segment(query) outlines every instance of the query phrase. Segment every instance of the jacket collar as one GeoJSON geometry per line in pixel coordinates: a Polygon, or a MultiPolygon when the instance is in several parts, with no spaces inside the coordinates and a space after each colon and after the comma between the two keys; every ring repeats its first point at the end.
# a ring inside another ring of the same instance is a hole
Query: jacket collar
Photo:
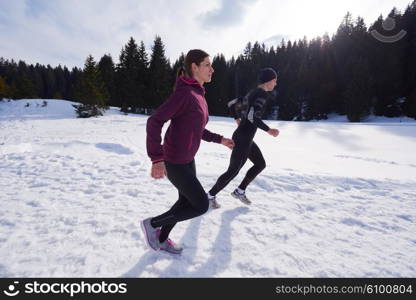
{"type": "Polygon", "coordinates": [[[176,89],[177,89],[190,86],[195,88],[204,95],[205,95],[205,88],[201,85],[200,85],[198,81],[193,78],[181,76],[182,77],[178,77],[176,81],[176,89]]]}

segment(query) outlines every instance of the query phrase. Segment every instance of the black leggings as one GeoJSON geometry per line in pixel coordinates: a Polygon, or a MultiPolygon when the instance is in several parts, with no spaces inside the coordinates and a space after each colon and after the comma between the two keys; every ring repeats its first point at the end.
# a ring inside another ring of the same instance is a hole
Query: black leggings
{"type": "Polygon", "coordinates": [[[158,216],[151,219],[151,223],[153,227],[161,227],[161,233],[159,237],[160,242],[165,241],[169,235],[170,232],[176,224],[178,222],[190,219],[202,215],[208,210],[209,204],[206,193],[196,176],[195,160],[187,164],[173,164],[165,161],[165,164],[168,178],[171,182],[178,190],[179,194],[179,198],[175,204],[166,212],[158,216]]]}
{"type": "Polygon", "coordinates": [[[248,185],[266,166],[266,164],[262,154],[259,148],[255,142],[251,140],[247,140],[236,137],[234,140],[235,144],[231,155],[229,167],[228,167],[227,171],[220,176],[215,184],[209,192],[213,197],[224,188],[225,188],[232,179],[236,177],[240,170],[248,159],[254,164],[247,172],[245,177],[239,186],[240,189],[245,190],[248,185]]]}

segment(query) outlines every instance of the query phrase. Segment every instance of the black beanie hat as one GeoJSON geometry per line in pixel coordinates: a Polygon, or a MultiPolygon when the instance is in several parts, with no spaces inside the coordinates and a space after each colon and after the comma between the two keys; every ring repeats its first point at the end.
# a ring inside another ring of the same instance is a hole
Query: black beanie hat
{"type": "Polygon", "coordinates": [[[261,84],[265,83],[276,78],[277,78],[277,74],[274,69],[270,68],[264,68],[260,70],[258,74],[258,83],[261,84]]]}

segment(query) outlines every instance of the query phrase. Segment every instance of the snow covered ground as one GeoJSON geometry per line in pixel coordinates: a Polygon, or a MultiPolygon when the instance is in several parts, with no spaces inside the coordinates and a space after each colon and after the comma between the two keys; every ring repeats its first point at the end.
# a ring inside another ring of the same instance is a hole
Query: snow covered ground
{"type": "MultiPolygon", "coordinates": [[[[43,100],[21,100],[0,103],[0,277],[416,277],[416,122],[406,118],[391,120],[370,119],[371,123],[350,124],[338,118],[323,122],[294,122],[266,121],[282,132],[276,139],[259,130],[255,139],[266,159],[267,167],[246,191],[254,203],[248,207],[229,195],[239,183],[251,163],[247,163],[240,174],[218,197],[222,207],[196,219],[179,223],[170,237],[186,246],[181,257],[147,250],[138,220],[165,212],[177,198],[177,192],[167,179],[156,181],[149,176],[150,164],[145,147],[145,128],[147,117],[139,115],[123,115],[113,108],[103,118],[77,119],[70,102],[50,99],[46,107],[42,107],[43,100]]],[[[207,191],[228,165],[230,151],[222,145],[202,142],[196,161],[198,176],[207,191]]],[[[236,126],[230,118],[211,117],[207,129],[230,137],[236,126]]]]}

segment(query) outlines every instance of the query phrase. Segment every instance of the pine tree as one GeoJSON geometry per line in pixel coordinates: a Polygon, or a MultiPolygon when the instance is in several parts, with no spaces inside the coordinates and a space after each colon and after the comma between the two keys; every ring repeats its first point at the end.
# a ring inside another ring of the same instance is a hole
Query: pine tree
{"type": "Polygon", "coordinates": [[[252,45],[251,42],[248,42],[243,52],[243,59],[250,60],[251,58],[252,45]]]}
{"type": "Polygon", "coordinates": [[[152,50],[149,71],[149,75],[150,81],[149,86],[150,94],[149,101],[147,107],[156,108],[160,106],[165,100],[168,96],[171,91],[172,82],[171,79],[171,69],[170,64],[168,60],[165,56],[165,51],[163,43],[160,37],[156,36],[152,50]]]}
{"type": "Polygon", "coordinates": [[[119,59],[120,61],[117,66],[116,79],[117,89],[117,93],[120,99],[121,106],[121,110],[125,112],[135,112],[137,107],[139,106],[138,99],[138,82],[139,58],[138,47],[132,36],[126,46],[122,48],[119,59]]]}
{"type": "Polygon", "coordinates": [[[56,80],[56,83],[53,97],[51,98],[56,99],[63,99],[63,95],[65,90],[65,84],[66,86],[64,72],[63,68],[59,65],[58,66],[58,67],[54,69],[54,76],[56,80]]]}
{"type": "Polygon", "coordinates": [[[115,65],[110,54],[106,55],[104,55],[100,60],[98,64],[98,68],[102,78],[105,87],[108,92],[109,95],[108,100],[106,104],[108,106],[117,106],[116,97],[115,73],[115,65]]]}
{"type": "Polygon", "coordinates": [[[367,117],[370,113],[371,105],[372,85],[373,83],[371,77],[369,65],[368,61],[364,58],[361,57],[356,60],[353,63],[354,66],[352,71],[351,78],[347,84],[347,87],[344,93],[345,100],[346,104],[346,111],[349,122],[360,122],[367,117]]]}
{"type": "Polygon", "coordinates": [[[236,66],[236,62],[234,56],[232,56],[230,60],[230,61],[227,62],[227,84],[227,97],[228,101],[237,97],[238,95],[238,82],[236,66]]]}
{"type": "Polygon", "coordinates": [[[2,77],[0,77],[0,99],[6,98],[10,98],[11,96],[11,89],[10,87],[2,77]]]}
{"type": "Polygon", "coordinates": [[[298,82],[299,75],[304,71],[301,71],[302,65],[305,62],[306,52],[305,46],[301,43],[294,42],[293,44],[289,41],[281,59],[284,63],[279,80],[279,86],[281,93],[279,104],[279,118],[285,120],[292,120],[302,115],[302,109],[305,109],[304,100],[301,93],[304,88],[301,86],[304,82],[298,82]]]}
{"type": "Polygon", "coordinates": [[[176,83],[176,79],[178,70],[179,68],[180,67],[184,65],[185,56],[183,52],[182,52],[178,59],[177,59],[173,65],[171,75],[171,81],[174,83],[176,83]]]}
{"type": "Polygon", "coordinates": [[[69,95],[69,99],[76,101],[77,88],[81,85],[82,75],[82,69],[75,67],[74,66],[71,70],[70,77],[70,81],[69,79],[70,84],[68,93],[69,95]]]}
{"type": "Polygon", "coordinates": [[[209,108],[209,112],[213,115],[224,116],[228,114],[227,107],[227,102],[230,100],[228,94],[228,85],[227,66],[225,58],[223,55],[218,55],[214,57],[212,64],[214,71],[211,83],[206,84],[206,97],[209,108]]]}
{"type": "Polygon", "coordinates": [[[17,99],[32,98],[36,98],[36,91],[35,86],[33,82],[30,78],[29,70],[26,64],[22,61],[20,61],[18,65],[18,75],[17,79],[14,83],[13,85],[15,89],[15,92],[14,97],[17,99]]]}
{"type": "MultiPolygon", "coordinates": [[[[370,64],[375,81],[375,94],[374,113],[377,115],[390,116],[388,117],[399,116],[402,114],[401,109],[397,109],[396,101],[403,95],[405,87],[404,77],[405,63],[403,59],[405,52],[406,39],[392,43],[384,43],[372,37],[370,46],[368,47],[371,54],[369,56],[370,64]]],[[[376,31],[384,34],[383,24],[383,18],[380,16],[376,22],[370,27],[370,31],[376,30],[376,31]]],[[[392,10],[388,16],[400,22],[400,17],[396,10],[392,10]]]]}
{"type": "Polygon", "coordinates": [[[346,85],[350,78],[348,77],[352,66],[352,61],[350,52],[354,42],[352,38],[353,26],[352,16],[349,12],[345,15],[341,24],[338,28],[336,33],[332,40],[333,44],[333,51],[335,66],[336,74],[336,84],[338,88],[336,96],[333,101],[335,112],[342,115],[346,115],[346,105],[344,95],[346,89],[346,85]]]}
{"type": "Polygon", "coordinates": [[[104,108],[106,108],[106,104],[108,99],[108,93],[105,88],[105,86],[93,57],[90,54],[87,58],[84,66],[82,78],[79,87],[77,95],[77,100],[83,104],[77,107],[77,111],[80,117],[87,117],[101,115],[104,108]]]}
{"type": "Polygon", "coordinates": [[[137,86],[138,102],[138,106],[140,109],[139,113],[144,111],[144,110],[149,108],[146,100],[150,97],[149,88],[149,61],[145,46],[143,41],[141,41],[140,46],[138,50],[138,68],[137,72],[138,78],[137,86]]]}
{"type": "Polygon", "coordinates": [[[56,80],[53,69],[50,65],[47,65],[43,70],[44,93],[44,94],[47,99],[52,99],[56,89],[56,80]]]}
{"type": "Polygon", "coordinates": [[[71,98],[70,94],[71,92],[71,74],[67,67],[65,65],[63,70],[64,72],[64,80],[65,84],[64,86],[64,90],[62,91],[63,99],[68,100],[72,99],[71,98]]]}
{"type": "Polygon", "coordinates": [[[33,69],[31,73],[32,73],[31,76],[33,78],[33,82],[35,87],[36,93],[40,98],[45,98],[44,89],[44,85],[45,85],[43,80],[42,71],[43,66],[36,64],[33,69]]]}
{"type": "Polygon", "coordinates": [[[416,0],[414,0],[407,8],[403,16],[403,31],[404,29],[407,35],[403,38],[406,42],[403,61],[404,65],[404,70],[403,68],[404,76],[404,95],[406,99],[404,106],[404,114],[408,116],[416,119],[416,50],[416,0]]]}
{"type": "Polygon", "coordinates": [[[336,98],[336,94],[337,90],[334,64],[333,53],[333,49],[328,35],[324,35],[320,52],[321,58],[319,66],[315,70],[319,75],[319,81],[318,88],[316,92],[317,101],[317,105],[318,115],[314,117],[319,120],[322,119],[327,119],[328,114],[334,111],[334,108],[332,103],[332,99],[336,98]]]}

